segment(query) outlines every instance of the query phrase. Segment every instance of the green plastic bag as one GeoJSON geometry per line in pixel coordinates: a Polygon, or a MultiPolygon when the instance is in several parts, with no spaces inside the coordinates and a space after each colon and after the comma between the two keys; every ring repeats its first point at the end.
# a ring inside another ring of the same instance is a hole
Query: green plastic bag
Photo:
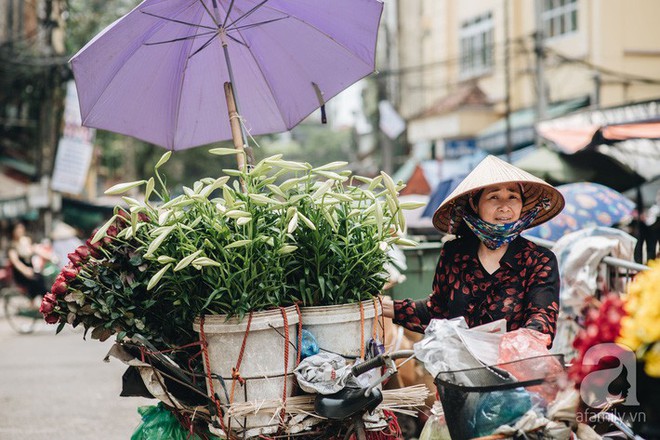
{"type": "MultiPolygon", "coordinates": [[[[197,435],[191,435],[189,431],[184,428],[170,411],[165,408],[161,401],[156,405],[139,407],[138,410],[142,418],[142,422],[138,427],[131,437],[131,440],[203,440],[197,435]]],[[[208,437],[215,439],[216,437],[208,437]]]]}

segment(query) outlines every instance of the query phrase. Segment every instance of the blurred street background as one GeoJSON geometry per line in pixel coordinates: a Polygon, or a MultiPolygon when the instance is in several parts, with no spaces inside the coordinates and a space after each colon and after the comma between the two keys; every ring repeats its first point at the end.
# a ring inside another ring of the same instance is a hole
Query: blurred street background
{"type": "MultiPolygon", "coordinates": [[[[471,169],[490,153],[558,186],[589,182],[559,222],[529,233],[553,243],[565,235],[593,226],[613,227],[624,234],[614,269],[637,271],[657,256],[660,233],[660,76],[660,0],[385,0],[378,38],[376,71],[327,102],[327,125],[318,110],[289,132],[258,136],[257,159],[282,152],[287,159],[319,164],[345,160],[356,174],[375,177],[382,170],[407,184],[400,199],[422,201],[428,206],[410,212],[407,233],[422,245],[402,252],[398,267],[407,279],[389,291],[396,298],[428,295],[442,237],[430,224],[433,211],[471,169]]],[[[135,0],[1,0],[0,9],[0,286],[11,285],[8,250],[24,236],[41,249],[38,257],[64,267],[66,255],[109,218],[120,199],[104,195],[104,190],[117,183],[147,178],[164,149],[133,138],[83,126],[69,59],[102,29],[140,3],[135,0]],[[26,226],[21,236],[15,233],[18,224],[26,226]]],[[[111,344],[82,340],[82,332],[66,329],[59,335],[45,325],[32,334],[20,335],[8,327],[5,317],[0,315],[0,439],[128,439],[140,421],[136,408],[148,400],[119,397],[124,366],[114,359],[108,364],[102,361],[111,344]]],[[[217,155],[210,161],[206,146],[177,152],[164,168],[175,194],[202,177],[220,175],[223,168],[235,168],[235,158],[217,155]]],[[[212,145],[231,147],[229,142],[212,145]]]]}
{"type": "Polygon", "coordinates": [[[55,337],[55,326],[42,325],[35,333],[28,335],[19,335],[9,327],[4,316],[0,313],[0,405],[0,440],[11,440],[96,439],[101,440],[128,439],[141,421],[136,407],[155,404],[155,400],[120,397],[121,377],[126,366],[115,358],[106,364],[103,360],[113,342],[101,343],[95,340],[82,341],[82,332],[67,328],[55,337]]]}

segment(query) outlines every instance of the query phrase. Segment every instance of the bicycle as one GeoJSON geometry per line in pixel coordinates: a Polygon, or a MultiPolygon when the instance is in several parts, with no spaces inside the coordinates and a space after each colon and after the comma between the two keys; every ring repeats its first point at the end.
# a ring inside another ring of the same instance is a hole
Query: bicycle
{"type": "Polygon", "coordinates": [[[37,330],[43,320],[43,315],[39,312],[39,308],[34,299],[30,298],[26,289],[16,284],[13,278],[11,265],[0,269],[0,297],[5,318],[12,329],[20,334],[30,334],[37,330]]]}

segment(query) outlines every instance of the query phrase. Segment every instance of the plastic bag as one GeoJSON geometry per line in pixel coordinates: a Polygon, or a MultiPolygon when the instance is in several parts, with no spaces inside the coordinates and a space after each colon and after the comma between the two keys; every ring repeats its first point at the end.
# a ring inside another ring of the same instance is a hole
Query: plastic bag
{"type": "MultiPolygon", "coordinates": [[[[500,343],[498,365],[509,372],[520,381],[541,377],[555,377],[562,374],[564,370],[562,365],[557,357],[551,356],[547,346],[551,338],[547,335],[531,329],[522,328],[510,332],[503,335],[500,343]],[[515,361],[537,357],[537,362],[530,362],[520,363],[515,361]]],[[[527,390],[538,393],[549,403],[554,400],[557,392],[557,387],[551,383],[544,383],[537,386],[531,387],[527,390]]]]}
{"type": "Polygon", "coordinates": [[[418,440],[452,440],[447,425],[443,408],[440,401],[436,401],[432,407],[430,416],[426,422],[418,440]]]}
{"type": "Polygon", "coordinates": [[[482,365],[465,347],[458,333],[458,329],[468,329],[467,323],[463,317],[459,317],[447,320],[443,319],[432,319],[426,329],[424,339],[414,344],[415,355],[418,360],[424,363],[424,366],[432,377],[436,377],[439,372],[451,371],[472,368],[481,367],[482,365]]]}
{"type": "Polygon", "coordinates": [[[319,353],[319,349],[317,341],[314,335],[309,331],[303,328],[302,333],[302,340],[301,359],[303,359],[315,355],[319,353]]]}
{"type": "MultiPolygon", "coordinates": [[[[131,437],[131,440],[161,440],[165,439],[172,440],[203,440],[198,435],[192,434],[184,428],[172,413],[163,406],[161,402],[154,406],[147,406],[139,407],[138,410],[143,420],[131,437]]],[[[210,438],[217,439],[217,437],[211,437],[210,438]]]]}
{"type": "Polygon", "coordinates": [[[492,434],[496,429],[503,425],[512,425],[532,408],[532,402],[529,393],[523,388],[517,388],[512,390],[496,391],[482,394],[477,402],[473,419],[470,423],[472,430],[472,436],[479,437],[492,434]]]}

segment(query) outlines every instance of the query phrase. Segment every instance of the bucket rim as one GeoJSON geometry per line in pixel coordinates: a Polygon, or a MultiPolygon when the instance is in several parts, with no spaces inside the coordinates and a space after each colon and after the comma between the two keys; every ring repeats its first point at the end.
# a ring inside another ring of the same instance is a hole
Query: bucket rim
{"type": "MultiPolygon", "coordinates": [[[[247,328],[248,314],[241,320],[235,317],[227,319],[227,315],[204,315],[204,329],[205,333],[233,333],[244,332],[247,328]]],[[[267,329],[272,328],[283,328],[284,326],[281,309],[278,308],[252,312],[252,321],[250,327],[250,331],[267,329]]],[[[284,307],[289,327],[299,324],[299,317],[297,312],[295,306],[284,307]]],[[[196,332],[200,332],[201,317],[196,316],[193,323],[193,328],[196,332]]]]}

